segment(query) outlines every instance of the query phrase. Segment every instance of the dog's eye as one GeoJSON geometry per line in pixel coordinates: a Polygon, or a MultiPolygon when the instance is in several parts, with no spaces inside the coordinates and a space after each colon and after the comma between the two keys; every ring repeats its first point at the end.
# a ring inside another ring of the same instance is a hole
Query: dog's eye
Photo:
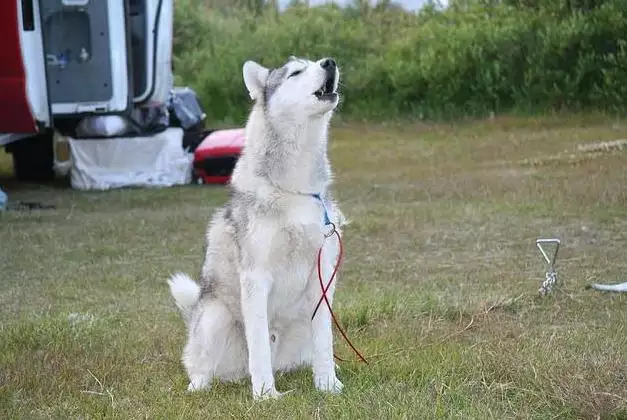
{"type": "Polygon", "coordinates": [[[287,77],[290,78],[302,73],[303,70],[297,70],[293,72],[287,77]]]}

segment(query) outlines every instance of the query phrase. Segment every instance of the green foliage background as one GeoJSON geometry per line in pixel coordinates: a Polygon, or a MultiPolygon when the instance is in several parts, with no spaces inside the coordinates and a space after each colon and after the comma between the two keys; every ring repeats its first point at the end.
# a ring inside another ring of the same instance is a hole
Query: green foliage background
{"type": "Polygon", "coordinates": [[[341,114],[346,117],[376,119],[403,117],[433,119],[482,116],[492,113],[539,113],[560,110],[578,111],[588,109],[616,112],[625,111],[627,102],[627,0],[459,0],[443,11],[430,6],[417,13],[407,13],[390,4],[372,8],[362,1],[347,9],[331,6],[310,8],[296,3],[281,14],[272,6],[249,0],[245,1],[175,0],[174,70],[177,84],[188,85],[197,91],[211,121],[242,123],[250,106],[242,81],[241,68],[245,60],[254,59],[267,66],[279,66],[291,55],[312,57],[334,56],[343,71],[341,114]]]}

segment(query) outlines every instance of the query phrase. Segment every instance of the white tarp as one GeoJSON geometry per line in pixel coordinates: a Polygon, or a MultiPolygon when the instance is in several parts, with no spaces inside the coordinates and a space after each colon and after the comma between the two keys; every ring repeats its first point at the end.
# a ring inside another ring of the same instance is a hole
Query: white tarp
{"type": "Polygon", "coordinates": [[[67,138],[70,145],[71,161],[71,183],[73,188],[84,190],[104,190],[125,187],[165,187],[190,183],[191,177],[193,154],[185,152],[182,147],[183,129],[176,127],[170,127],[164,131],[148,137],[125,137],[82,139],[67,138]]]}

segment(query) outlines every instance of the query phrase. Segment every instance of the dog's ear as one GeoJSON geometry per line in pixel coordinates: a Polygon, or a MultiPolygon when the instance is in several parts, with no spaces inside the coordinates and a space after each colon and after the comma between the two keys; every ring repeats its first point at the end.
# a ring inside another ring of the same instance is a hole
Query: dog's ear
{"type": "Polygon", "coordinates": [[[269,73],[268,69],[253,61],[248,60],[243,64],[243,74],[244,82],[251,98],[254,100],[260,99],[269,73]]]}

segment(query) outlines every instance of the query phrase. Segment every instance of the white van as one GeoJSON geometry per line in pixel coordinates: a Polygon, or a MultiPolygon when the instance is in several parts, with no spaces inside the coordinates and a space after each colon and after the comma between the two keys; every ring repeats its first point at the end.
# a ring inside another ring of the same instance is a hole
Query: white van
{"type": "Polygon", "coordinates": [[[133,108],[151,104],[161,104],[166,101],[172,84],[172,70],[173,0],[2,0],[0,4],[0,39],[4,40],[0,53],[0,145],[12,154],[16,178],[24,180],[46,180],[54,177],[52,133],[55,129],[63,134],[71,133],[82,118],[95,115],[129,115],[133,108]]]}

